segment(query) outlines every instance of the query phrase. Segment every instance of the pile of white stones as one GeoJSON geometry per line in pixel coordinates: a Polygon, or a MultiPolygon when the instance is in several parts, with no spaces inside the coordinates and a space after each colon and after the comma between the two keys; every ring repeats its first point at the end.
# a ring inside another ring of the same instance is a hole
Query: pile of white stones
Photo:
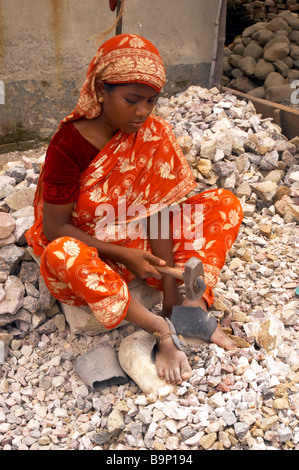
{"type": "MultiPolygon", "coordinates": [[[[111,386],[97,392],[90,389],[76,374],[74,364],[78,357],[102,344],[111,344],[117,351],[123,338],[136,330],[131,324],[109,332],[95,336],[74,335],[58,305],[45,288],[38,266],[27,251],[23,234],[33,221],[33,198],[39,170],[44,157],[44,149],[11,155],[13,161],[5,166],[0,177],[1,206],[0,251],[1,298],[0,305],[0,385],[0,449],[95,449],[124,450],[137,449],[162,450],[232,449],[298,449],[299,442],[298,359],[298,300],[295,295],[299,274],[298,255],[299,240],[298,221],[298,140],[287,141],[271,121],[256,114],[251,104],[236,100],[233,96],[192,86],[186,92],[167,99],[161,97],[156,110],[173,125],[176,136],[198,182],[198,191],[223,186],[235,192],[241,199],[245,214],[238,238],[228,256],[215,291],[216,297],[213,312],[227,333],[234,335],[243,347],[238,354],[229,353],[212,344],[189,348],[187,353],[193,370],[191,379],[173,390],[166,386],[146,396],[131,380],[120,386],[111,386]]],[[[153,310],[159,312],[160,304],[153,310]]]]}
{"type": "Polygon", "coordinates": [[[209,90],[191,86],[185,93],[169,98],[163,98],[159,100],[158,113],[172,124],[177,139],[198,183],[199,191],[221,187],[233,191],[245,204],[245,214],[250,215],[263,207],[271,207],[272,212],[283,216],[286,222],[299,221],[298,208],[299,166],[299,136],[289,141],[281,134],[281,129],[269,120],[257,115],[251,102],[241,101],[229,93],[220,94],[216,88],[209,90]]]}

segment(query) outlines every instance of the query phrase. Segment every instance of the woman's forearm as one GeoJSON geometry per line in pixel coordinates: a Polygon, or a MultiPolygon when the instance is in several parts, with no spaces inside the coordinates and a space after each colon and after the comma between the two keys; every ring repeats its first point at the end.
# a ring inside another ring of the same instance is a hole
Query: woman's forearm
{"type": "MultiPolygon", "coordinates": [[[[148,234],[155,233],[157,237],[149,237],[150,242],[153,254],[161,258],[166,261],[166,266],[174,267],[175,265],[173,253],[173,248],[172,231],[170,226],[169,229],[169,238],[163,238],[162,234],[162,230],[161,213],[158,213],[158,220],[149,218],[148,221],[148,234]],[[151,231],[150,225],[153,221],[157,221],[158,225],[155,229],[151,231]]],[[[162,279],[162,284],[163,288],[164,298],[174,298],[178,299],[178,290],[176,280],[172,277],[168,275],[164,275],[162,279]]]]}

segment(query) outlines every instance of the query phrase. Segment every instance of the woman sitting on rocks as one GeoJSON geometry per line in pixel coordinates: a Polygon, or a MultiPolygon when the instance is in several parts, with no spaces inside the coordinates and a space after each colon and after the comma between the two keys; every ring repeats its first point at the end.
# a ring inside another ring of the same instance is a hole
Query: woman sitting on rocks
{"type": "MultiPolygon", "coordinates": [[[[237,236],[242,217],[242,210],[238,199],[227,190],[211,190],[189,197],[189,193],[196,188],[196,182],[169,125],[163,119],[151,114],[165,81],[165,72],[159,52],[148,40],[135,35],[123,34],[106,41],[99,49],[91,63],[75,110],[62,121],[48,148],[45,163],[39,179],[35,201],[35,224],[26,234],[27,242],[41,258],[41,272],[50,291],[56,299],[71,305],[89,305],[97,319],[108,329],[114,328],[124,319],[156,335],[158,339],[156,358],[157,373],[169,383],[180,383],[190,377],[191,369],[184,352],[177,348],[173,339],[172,325],[164,317],[170,316],[173,305],[195,306],[207,318],[207,311],[213,303],[213,290],[227,253],[237,236]],[[200,302],[183,299],[178,289],[179,282],[168,275],[161,275],[158,267],[169,266],[184,269],[185,264],[192,256],[201,259],[204,266],[206,290],[200,302]],[[163,316],[154,315],[129,295],[128,283],[136,277],[144,279],[150,286],[163,291],[163,316]],[[170,232],[165,231],[165,221],[170,221],[170,232]]],[[[236,347],[216,324],[209,339],[225,349],[236,347]]]]}

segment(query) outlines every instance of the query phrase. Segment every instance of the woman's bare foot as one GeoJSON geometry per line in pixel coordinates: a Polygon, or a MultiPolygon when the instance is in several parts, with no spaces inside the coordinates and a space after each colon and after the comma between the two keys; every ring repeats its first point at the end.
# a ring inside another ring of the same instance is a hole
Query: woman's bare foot
{"type": "Polygon", "coordinates": [[[178,384],[182,383],[184,380],[188,380],[190,378],[192,370],[190,366],[187,358],[184,352],[176,348],[171,337],[165,338],[158,343],[158,349],[156,355],[156,364],[157,372],[160,378],[165,380],[167,383],[178,384]]]}
{"type": "MultiPolygon", "coordinates": [[[[178,384],[185,380],[189,379],[192,371],[187,358],[184,352],[176,348],[176,347],[171,337],[165,337],[158,341],[156,357],[156,366],[158,375],[168,383],[178,384]]],[[[127,311],[126,320],[142,328],[151,333],[158,333],[162,335],[169,333],[170,329],[168,323],[164,318],[149,311],[135,299],[132,297],[127,311]]]]}
{"type": "Polygon", "coordinates": [[[228,337],[222,330],[219,326],[217,326],[210,339],[210,341],[214,343],[220,347],[226,350],[231,351],[237,350],[238,348],[235,342],[228,337]]]}

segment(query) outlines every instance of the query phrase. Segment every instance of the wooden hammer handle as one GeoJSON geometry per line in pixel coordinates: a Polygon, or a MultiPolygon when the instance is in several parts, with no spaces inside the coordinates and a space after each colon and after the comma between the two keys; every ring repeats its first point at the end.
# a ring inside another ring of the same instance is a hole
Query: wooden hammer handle
{"type": "Polygon", "coordinates": [[[184,280],[184,278],[183,271],[177,268],[170,267],[164,266],[166,267],[161,267],[155,266],[156,269],[162,274],[166,274],[171,276],[177,279],[184,280]]]}

